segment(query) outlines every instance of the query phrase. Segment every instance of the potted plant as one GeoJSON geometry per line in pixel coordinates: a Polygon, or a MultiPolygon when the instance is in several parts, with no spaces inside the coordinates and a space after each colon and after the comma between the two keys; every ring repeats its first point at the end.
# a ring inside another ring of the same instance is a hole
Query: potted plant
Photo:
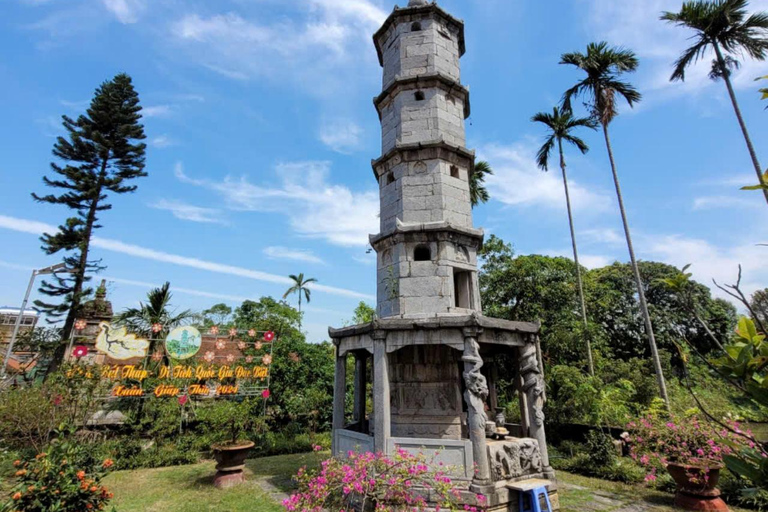
{"type": "Polygon", "coordinates": [[[729,509],[720,497],[720,492],[717,487],[721,471],[724,467],[723,456],[733,453],[734,448],[747,444],[748,440],[738,434],[738,424],[734,423],[719,425],[701,421],[696,417],[665,419],[649,416],[627,425],[631,433],[628,440],[630,447],[630,456],[647,469],[646,482],[655,482],[658,470],[665,470],[670,474],[676,485],[675,505],[686,510],[708,510],[725,511],[729,509]]]}
{"type": "Polygon", "coordinates": [[[218,488],[227,488],[240,483],[244,481],[244,472],[245,462],[256,443],[243,438],[244,433],[250,430],[253,424],[253,413],[250,401],[233,401],[223,400],[199,409],[198,419],[211,430],[216,441],[211,448],[215,459],[217,472],[214,478],[214,485],[218,488]]]}

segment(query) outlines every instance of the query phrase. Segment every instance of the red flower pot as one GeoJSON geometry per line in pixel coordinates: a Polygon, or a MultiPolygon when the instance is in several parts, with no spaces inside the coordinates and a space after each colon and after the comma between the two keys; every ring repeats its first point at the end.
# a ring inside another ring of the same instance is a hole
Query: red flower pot
{"type": "Polygon", "coordinates": [[[694,464],[668,463],[667,470],[677,485],[677,490],[675,500],[675,505],[686,510],[703,511],[728,511],[727,505],[720,497],[720,492],[717,488],[721,470],[725,467],[722,463],[711,461],[694,464]]]}
{"type": "Polygon", "coordinates": [[[245,462],[255,444],[249,441],[244,441],[233,445],[214,445],[212,448],[215,459],[217,463],[217,472],[214,478],[214,485],[218,488],[227,488],[240,483],[244,481],[243,470],[245,466],[245,462]]]}

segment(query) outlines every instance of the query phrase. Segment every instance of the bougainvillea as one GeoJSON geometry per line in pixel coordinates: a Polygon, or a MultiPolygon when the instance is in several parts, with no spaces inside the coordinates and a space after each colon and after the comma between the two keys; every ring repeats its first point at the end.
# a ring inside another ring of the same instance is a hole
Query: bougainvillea
{"type": "Polygon", "coordinates": [[[100,483],[102,478],[113,465],[113,461],[109,459],[93,463],[83,464],[87,458],[76,444],[61,443],[52,445],[49,451],[41,453],[32,459],[24,461],[20,460],[15,461],[17,483],[10,492],[8,501],[0,509],[4,512],[82,512],[103,510],[114,495],[100,483]]]}
{"type": "Polygon", "coordinates": [[[752,435],[750,431],[742,431],[739,424],[735,422],[724,422],[723,426],[700,420],[698,417],[663,419],[658,417],[648,416],[628,424],[628,429],[631,433],[627,439],[631,448],[630,453],[632,458],[647,470],[646,482],[655,482],[658,473],[670,463],[702,467],[723,463],[723,456],[728,455],[743,447],[755,447],[754,442],[749,439],[752,435]]]}
{"type": "MultiPolygon", "coordinates": [[[[299,486],[297,492],[282,503],[288,512],[319,512],[323,510],[343,511],[356,509],[382,511],[425,511],[428,505],[424,497],[428,493],[438,510],[460,510],[457,503],[461,493],[449,475],[449,469],[440,464],[432,464],[437,469],[431,468],[424,455],[414,455],[400,448],[394,455],[349,452],[346,458],[333,458],[323,461],[319,470],[309,472],[303,467],[296,476],[299,486]]],[[[478,510],[476,507],[462,507],[461,510],[478,510]]],[[[478,502],[482,502],[484,497],[478,495],[478,502]]]]}

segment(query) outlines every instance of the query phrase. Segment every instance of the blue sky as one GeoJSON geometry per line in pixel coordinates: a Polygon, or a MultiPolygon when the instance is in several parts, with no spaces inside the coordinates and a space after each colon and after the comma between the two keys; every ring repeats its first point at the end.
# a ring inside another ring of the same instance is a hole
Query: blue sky
{"type": "MultiPolygon", "coordinates": [[[[114,305],[118,310],[142,299],[150,286],[171,280],[177,307],[199,310],[221,301],[234,305],[244,299],[284,293],[287,274],[302,272],[319,280],[306,313],[305,327],[312,342],[325,339],[327,326],[343,324],[361,299],[372,303],[375,294],[374,255],[366,254],[367,235],[378,231],[378,193],[369,162],[380,155],[380,126],[371,99],[380,92],[381,73],[370,37],[394,6],[389,0],[5,0],[0,7],[0,108],[4,114],[0,129],[0,304],[18,305],[31,269],[57,262],[40,251],[37,235],[66,216],[61,208],[33,203],[29,192],[44,192],[40,178],[47,172],[54,137],[61,132],[59,116],[82,113],[98,83],[121,71],[131,74],[143,102],[148,141],[147,172],[135,194],[115,198],[94,244],[94,256],[102,258],[114,305]]],[[[467,53],[463,60],[463,80],[472,93],[472,116],[467,124],[468,146],[493,165],[497,175],[487,184],[493,200],[475,210],[475,224],[513,243],[518,252],[568,256],[570,244],[560,175],[538,171],[533,158],[544,133],[528,120],[536,111],[549,110],[580,75],[557,63],[562,52],[584,49],[588,42],[601,39],[636,50],[642,69],[631,78],[645,96],[636,110],[623,109],[611,132],[639,257],[681,265],[692,262],[695,279],[731,282],[742,262],[749,291],[768,284],[765,248],[755,244],[768,241],[765,205],[758,193],[739,192],[739,187],[756,181],[723,84],[706,80],[706,64],[692,71],[686,84],[667,82],[672,63],[690,34],[657,21],[659,11],[679,9],[680,0],[573,0],[566,2],[531,0],[440,0],[440,5],[466,22],[467,53]]],[[[583,133],[593,150],[584,158],[569,152],[577,230],[584,263],[591,268],[627,258],[604,146],[598,133],[583,133]]],[[[753,78],[768,73],[765,63],[746,62],[735,78],[737,92],[759,154],[768,162],[767,117],[753,78]]],[[[752,9],[768,9],[768,0],[752,1],[752,9]]]]}

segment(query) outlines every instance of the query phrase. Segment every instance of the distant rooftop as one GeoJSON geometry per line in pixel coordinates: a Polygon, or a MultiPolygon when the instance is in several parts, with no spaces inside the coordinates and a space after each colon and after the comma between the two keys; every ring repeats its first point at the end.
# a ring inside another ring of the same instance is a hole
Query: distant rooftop
{"type": "MultiPolygon", "coordinates": [[[[18,315],[21,309],[17,307],[5,306],[0,306],[0,314],[9,314],[18,315]]],[[[24,315],[37,316],[40,314],[38,312],[32,309],[27,309],[24,311],[24,315]]]]}

